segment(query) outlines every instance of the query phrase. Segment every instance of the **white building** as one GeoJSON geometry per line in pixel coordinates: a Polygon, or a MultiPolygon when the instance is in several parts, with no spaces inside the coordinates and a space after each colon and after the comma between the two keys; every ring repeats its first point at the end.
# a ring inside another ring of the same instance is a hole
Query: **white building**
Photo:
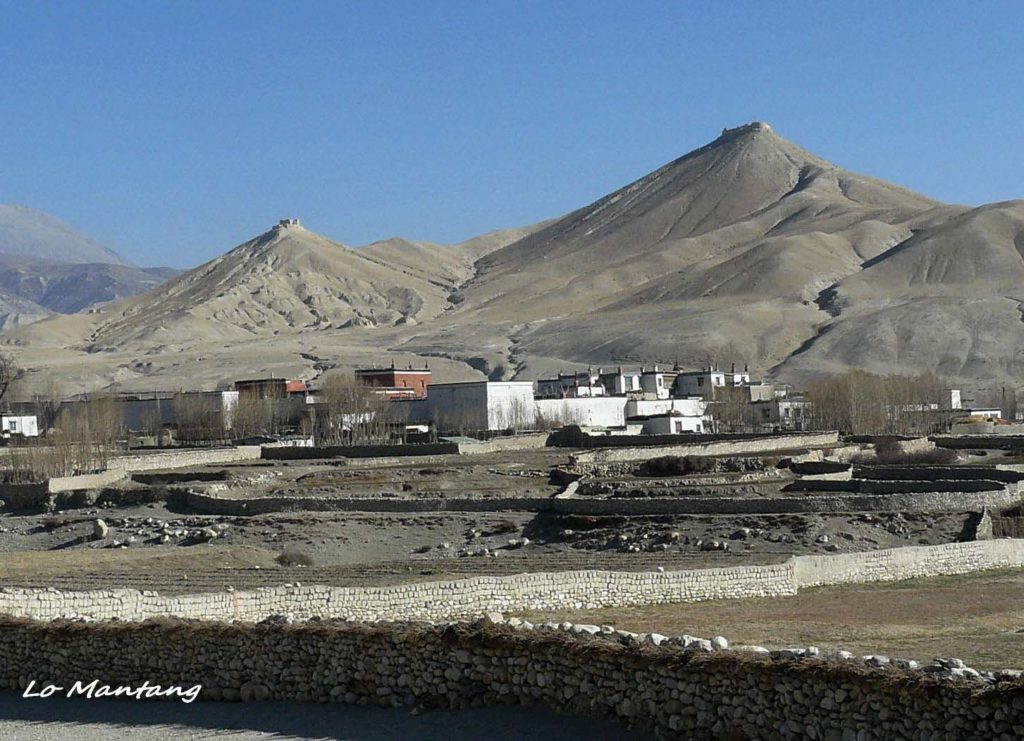
{"type": "Polygon", "coordinates": [[[642,423],[641,434],[664,435],[690,433],[700,433],[706,431],[704,419],[697,417],[683,416],[681,412],[667,412],[650,416],[644,419],[642,423]]]}
{"type": "Polygon", "coordinates": [[[13,436],[32,437],[38,437],[39,433],[38,428],[37,417],[33,415],[4,414],[0,416],[0,429],[2,429],[2,436],[9,439],[13,436]]]}
{"type": "Polygon", "coordinates": [[[749,370],[745,368],[742,372],[736,371],[734,364],[730,371],[726,372],[712,366],[696,371],[681,371],[675,377],[673,391],[676,396],[693,396],[697,395],[713,399],[716,388],[747,386],[751,385],[749,370]]]}
{"type": "Polygon", "coordinates": [[[541,379],[536,382],[536,397],[543,399],[578,398],[586,398],[606,395],[606,389],[599,381],[599,375],[587,370],[568,373],[559,373],[557,377],[552,379],[541,379]]]}
{"type": "Polygon", "coordinates": [[[707,414],[708,403],[704,399],[692,398],[688,399],[661,399],[655,400],[639,399],[627,401],[625,410],[627,421],[642,423],[641,434],[673,434],[708,431],[711,426],[707,414]]]}
{"type": "Polygon", "coordinates": [[[647,370],[641,367],[640,384],[644,398],[651,399],[666,399],[670,398],[676,375],[675,371],[671,372],[660,370],[656,364],[653,369],[647,370]]]}
{"type": "Polygon", "coordinates": [[[606,372],[598,368],[598,381],[604,388],[607,394],[621,396],[641,392],[641,374],[637,372],[624,372],[621,366],[615,371],[606,372]]]}
{"type": "Polygon", "coordinates": [[[474,381],[470,382],[430,384],[427,388],[427,398],[400,403],[408,404],[410,423],[434,421],[438,430],[446,432],[462,430],[468,431],[516,429],[532,429],[536,423],[533,381],[474,381]]]}

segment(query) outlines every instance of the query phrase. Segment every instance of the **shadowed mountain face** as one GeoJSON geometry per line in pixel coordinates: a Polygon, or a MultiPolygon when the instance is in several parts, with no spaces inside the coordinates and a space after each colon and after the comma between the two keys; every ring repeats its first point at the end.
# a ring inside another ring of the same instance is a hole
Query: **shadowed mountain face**
{"type": "Polygon", "coordinates": [[[297,226],[279,227],[143,296],[105,306],[87,320],[54,317],[11,336],[26,349],[54,347],[103,355],[104,364],[121,363],[154,376],[184,368],[181,348],[195,349],[197,361],[236,369],[245,347],[257,347],[268,367],[282,367],[298,354],[321,367],[388,355],[455,358],[490,377],[532,377],[571,365],[657,362],[699,365],[709,361],[746,363],[780,379],[800,383],[813,376],[859,367],[892,374],[934,370],[970,386],[1021,376],[1024,365],[1024,203],[1020,200],[973,208],[942,204],[894,185],[842,170],[780,137],[764,123],[727,130],[714,141],[607,196],[564,217],[516,232],[495,233],[453,247],[393,238],[355,251],[297,226]]]}

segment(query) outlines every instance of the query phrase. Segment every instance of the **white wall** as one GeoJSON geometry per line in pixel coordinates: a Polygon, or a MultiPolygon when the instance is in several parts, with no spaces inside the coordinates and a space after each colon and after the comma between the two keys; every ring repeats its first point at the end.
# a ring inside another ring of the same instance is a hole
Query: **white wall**
{"type": "Polygon", "coordinates": [[[640,434],[662,435],[699,432],[705,432],[705,422],[701,417],[683,416],[671,416],[665,415],[654,417],[644,421],[640,434]]]}
{"type": "Polygon", "coordinates": [[[533,382],[487,382],[486,387],[487,430],[500,430],[512,427],[519,429],[532,429],[536,422],[536,409],[534,403],[533,382]]]}
{"type": "Polygon", "coordinates": [[[6,415],[2,417],[2,432],[5,437],[10,436],[10,434],[19,434],[25,437],[37,437],[39,433],[38,430],[37,417],[34,415],[6,415]]]}
{"type": "Polygon", "coordinates": [[[584,426],[603,427],[619,427],[625,425],[625,415],[626,399],[622,397],[597,397],[593,398],[545,399],[535,400],[536,410],[545,420],[584,426]]]}
{"type": "Polygon", "coordinates": [[[678,411],[688,417],[703,417],[707,407],[707,402],[703,399],[661,399],[657,400],[631,400],[626,402],[625,411],[626,417],[646,416],[666,413],[672,411],[678,411]]]}

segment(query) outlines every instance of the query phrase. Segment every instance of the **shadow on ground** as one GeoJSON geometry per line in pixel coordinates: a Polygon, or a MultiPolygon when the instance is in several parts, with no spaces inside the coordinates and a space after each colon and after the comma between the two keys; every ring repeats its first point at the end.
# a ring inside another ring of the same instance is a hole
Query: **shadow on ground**
{"type": "Polygon", "coordinates": [[[16,692],[0,692],[0,738],[36,741],[72,738],[83,741],[127,739],[144,741],[173,738],[227,737],[234,741],[254,739],[343,739],[353,741],[394,741],[409,739],[428,741],[467,741],[486,738],[490,741],[557,738],[561,741],[604,739],[611,741],[641,739],[646,735],[628,731],[616,725],[556,713],[542,708],[504,707],[447,711],[425,711],[414,717],[409,710],[327,704],[258,703],[254,704],[203,702],[192,703],[66,698],[26,699],[16,692]]]}

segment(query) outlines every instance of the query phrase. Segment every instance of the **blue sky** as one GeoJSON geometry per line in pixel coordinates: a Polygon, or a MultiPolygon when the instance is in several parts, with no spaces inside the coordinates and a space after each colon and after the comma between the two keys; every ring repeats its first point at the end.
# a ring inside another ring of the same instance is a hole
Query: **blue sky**
{"type": "Polygon", "coordinates": [[[112,2],[0,2],[4,41],[0,46],[0,203],[22,203],[51,213],[141,264],[196,265],[263,231],[282,217],[296,215],[309,227],[353,246],[395,235],[451,242],[499,227],[523,225],[573,210],[714,138],[727,126],[765,119],[783,136],[844,167],[893,181],[943,200],[970,204],[1024,197],[1024,54],[1020,42],[1024,3],[778,2],[437,2],[112,2]]]}

